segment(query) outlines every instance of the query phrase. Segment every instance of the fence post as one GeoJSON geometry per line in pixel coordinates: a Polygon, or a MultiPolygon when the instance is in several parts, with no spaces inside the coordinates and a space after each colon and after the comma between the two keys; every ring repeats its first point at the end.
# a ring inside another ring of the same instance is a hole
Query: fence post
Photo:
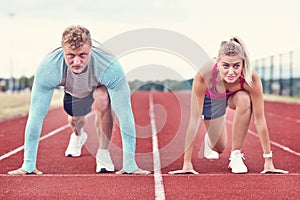
{"type": "Polygon", "coordinates": [[[282,68],[282,52],[279,56],[279,84],[280,88],[279,91],[279,95],[282,96],[283,92],[283,82],[282,71],[283,73],[282,68]]]}
{"type": "Polygon", "coordinates": [[[261,75],[262,73],[261,78],[263,88],[263,92],[266,93],[265,88],[265,58],[262,59],[262,62],[261,75]]]}
{"type": "Polygon", "coordinates": [[[293,51],[290,51],[290,75],[289,84],[290,92],[290,96],[293,96],[293,51]]]}
{"type": "Polygon", "coordinates": [[[273,74],[274,69],[274,65],[273,60],[274,60],[274,56],[271,56],[270,59],[270,75],[269,86],[269,90],[270,94],[273,94],[273,80],[274,78],[273,76],[274,72],[273,74]]]}

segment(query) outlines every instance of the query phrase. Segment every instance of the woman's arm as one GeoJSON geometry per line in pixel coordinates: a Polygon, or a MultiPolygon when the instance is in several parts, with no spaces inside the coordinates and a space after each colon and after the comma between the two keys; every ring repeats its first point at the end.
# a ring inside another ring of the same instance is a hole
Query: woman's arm
{"type": "Polygon", "coordinates": [[[181,170],[177,170],[169,172],[169,174],[173,174],[188,173],[199,174],[193,169],[192,160],[192,154],[195,140],[198,130],[200,122],[202,112],[205,93],[207,89],[207,86],[204,79],[200,73],[198,73],[195,77],[193,82],[191,98],[190,112],[190,116],[187,131],[185,142],[184,164],[181,170]]]}
{"type": "Polygon", "coordinates": [[[252,87],[246,88],[248,91],[250,95],[252,104],[252,110],[254,118],[254,123],[256,127],[259,137],[260,141],[263,151],[263,153],[267,154],[271,152],[269,134],[265,117],[264,112],[264,106],[263,93],[262,84],[260,79],[258,75],[254,72],[252,76],[253,83],[252,87]]]}
{"type": "Polygon", "coordinates": [[[190,111],[190,116],[188,125],[186,138],[185,143],[185,147],[184,162],[188,164],[189,163],[191,163],[191,160],[194,143],[196,135],[198,130],[202,112],[205,93],[207,89],[206,83],[205,82],[201,75],[199,73],[195,76],[192,88],[191,100],[190,111]]]}
{"type": "Polygon", "coordinates": [[[265,117],[264,110],[263,90],[261,81],[257,73],[253,72],[252,78],[253,82],[253,83],[252,87],[246,87],[250,95],[252,103],[252,110],[254,118],[254,123],[256,127],[261,145],[263,152],[264,155],[269,155],[265,158],[264,169],[261,173],[275,172],[276,173],[288,173],[287,171],[276,169],[275,168],[272,161],[272,154],[269,134],[265,117]]]}

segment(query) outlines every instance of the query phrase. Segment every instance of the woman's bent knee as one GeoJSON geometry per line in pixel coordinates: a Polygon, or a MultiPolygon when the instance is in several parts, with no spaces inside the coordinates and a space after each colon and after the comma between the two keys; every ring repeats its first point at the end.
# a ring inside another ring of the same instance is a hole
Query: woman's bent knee
{"type": "Polygon", "coordinates": [[[249,93],[245,91],[239,91],[241,92],[237,92],[233,97],[229,99],[228,103],[230,108],[232,109],[241,108],[239,109],[244,109],[246,110],[251,108],[251,99],[249,93]]]}
{"type": "Polygon", "coordinates": [[[219,153],[219,154],[223,153],[226,147],[226,145],[224,144],[222,145],[218,145],[214,146],[213,150],[219,153]]]}

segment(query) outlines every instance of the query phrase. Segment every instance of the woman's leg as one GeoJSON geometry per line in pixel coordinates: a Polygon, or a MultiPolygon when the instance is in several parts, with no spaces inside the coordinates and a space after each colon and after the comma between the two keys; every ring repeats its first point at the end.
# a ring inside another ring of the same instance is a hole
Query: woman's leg
{"type": "Polygon", "coordinates": [[[232,173],[247,173],[248,171],[247,167],[246,166],[243,161],[244,158],[245,160],[243,153],[242,155],[241,150],[246,134],[247,134],[250,121],[251,117],[251,102],[249,94],[246,92],[242,91],[237,93],[233,96],[229,98],[228,103],[228,104],[230,108],[235,110],[232,127],[232,149],[229,160],[230,160],[229,167],[230,168],[231,168],[232,173]]]}
{"type": "Polygon", "coordinates": [[[217,151],[215,152],[221,153],[223,152],[227,145],[227,141],[226,123],[226,119],[225,115],[218,118],[210,120],[204,120],[204,124],[205,124],[209,140],[208,144],[212,150],[217,151]]]}
{"type": "Polygon", "coordinates": [[[248,93],[244,91],[241,91],[232,96],[228,99],[228,104],[230,108],[235,110],[232,127],[232,151],[235,150],[240,150],[244,141],[246,135],[248,131],[250,121],[251,117],[251,102],[250,97],[248,93]]]}

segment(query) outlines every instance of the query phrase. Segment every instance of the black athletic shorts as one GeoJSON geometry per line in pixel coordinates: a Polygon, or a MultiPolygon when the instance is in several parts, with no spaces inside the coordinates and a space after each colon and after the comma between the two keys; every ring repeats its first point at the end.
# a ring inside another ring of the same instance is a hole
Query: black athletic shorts
{"type": "Polygon", "coordinates": [[[91,107],[94,101],[93,94],[93,92],[92,92],[86,97],[82,98],[78,98],[71,95],[65,92],[64,97],[64,109],[67,113],[68,115],[73,116],[83,116],[91,112],[91,107]]]}
{"type": "Polygon", "coordinates": [[[209,120],[217,118],[222,116],[225,115],[227,106],[228,105],[227,98],[222,100],[215,100],[210,98],[205,95],[205,97],[203,107],[203,113],[202,111],[203,119],[205,120],[209,120]]]}

